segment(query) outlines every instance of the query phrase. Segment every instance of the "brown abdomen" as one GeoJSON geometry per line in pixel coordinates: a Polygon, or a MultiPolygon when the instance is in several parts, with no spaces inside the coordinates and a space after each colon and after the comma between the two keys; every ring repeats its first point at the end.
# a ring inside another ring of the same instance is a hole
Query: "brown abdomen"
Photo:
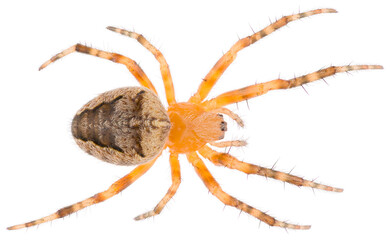
{"type": "Polygon", "coordinates": [[[156,95],[146,88],[140,87],[130,87],[109,91],[100,95],[85,105],[75,116],[72,122],[72,133],[77,143],[82,149],[100,159],[112,163],[122,165],[131,165],[143,163],[151,159],[159,153],[164,145],[170,129],[170,122],[167,113],[156,95]]]}

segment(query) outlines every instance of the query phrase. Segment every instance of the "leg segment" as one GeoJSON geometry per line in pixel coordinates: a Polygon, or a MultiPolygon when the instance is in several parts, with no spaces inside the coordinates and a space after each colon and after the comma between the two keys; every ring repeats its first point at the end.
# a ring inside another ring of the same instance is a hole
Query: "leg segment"
{"type": "Polygon", "coordinates": [[[247,142],[242,140],[235,140],[233,141],[224,141],[214,142],[210,142],[209,144],[215,147],[223,148],[226,147],[239,147],[246,146],[247,144],[247,142]]]}
{"type": "Polygon", "coordinates": [[[40,66],[39,71],[46,67],[50,64],[67,55],[74,52],[78,52],[83,53],[102,58],[112,61],[116,63],[124,64],[141,85],[151,90],[157,94],[155,87],[153,85],[144,72],[136,62],[129,58],[119,54],[113,53],[108,52],[89,47],[85,46],[81,44],[77,44],[57,54],[40,66]]]}
{"type": "Polygon", "coordinates": [[[137,33],[109,26],[107,29],[118,33],[135,39],[143,46],[152,53],[160,64],[160,69],[165,88],[166,95],[167,101],[169,105],[176,103],[173,83],[169,67],[164,57],[160,51],[156,48],[147,40],[141,35],[137,33]]]}
{"type": "Polygon", "coordinates": [[[210,100],[202,102],[202,105],[208,110],[217,109],[230,104],[242,101],[262,95],[266,93],[271,90],[282,89],[286,89],[295,87],[327,77],[342,72],[346,72],[354,70],[379,69],[382,69],[383,67],[379,65],[350,65],[348,66],[332,66],[309,74],[298,77],[288,80],[278,79],[263,83],[261,83],[239,89],[224,93],[210,100]]]}
{"type": "Polygon", "coordinates": [[[178,154],[176,153],[171,153],[170,157],[170,161],[172,180],[172,184],[165,196],[163,198],[152,211],[147,212],[136,217],[135,216],[135,220],[142,220],[159,214],[163,209],[168,202],[175,194],[181,182],[180,166],[179,163],[178,158],[178,154]]]}
{"type": "Polygon", "coordinates": [[[217,109],[213,109],[212,112],[225,114],[226,115],[230,117],[232,119],[237,122],[237,123],[240,127],[244,127],[244,123],[242,119],[236,114],[229,109],[227,108],[221,108],[217,109]]]}
{"type": "Polygon", "coordinates": [[[42,218],[26,223],[13,226],[6,228],[9,230],[14,230],[29,227],[47,222],[52,221],[56,219],[65,217],[84,208],[104,201],[108,199],[122,191],[135,181],[150,169],[150,167],[154,164],[156,160],[161,154],[161,152],[156,158],[144,164],[137,166],[134,170],[111,185],[106,191],[96,194],[93,196],[84,200],[69,206],[63,208],[52,214],[42,218]]]}
{"type": "Polygon", "coordinates": [[[209,160],[216,165],[221,166],[227,167],[231,169],[235,169],[247,174],[256,174],[258,175],[272,178],[298,186],[312,187],[313,188],[336,192],[342,192],[343,189],[331,187],[331,186],[324,185],[311,181],[286,173],[267,168],[265,168],[255,165],[239,161],[239,160],[232,156],[226,153],[221,153],[217,152],[206,146],[199,150],[199,152],[203,157],[209,160]]]}
{"type": "Polygon", "coordinates": [[[190,98],[190,102],[198,103],[205,99],[212,88],[217,81],[228,67],[234,60],[236,57],[238,52],[254,43],[260,39],[270,34],[280,28],[288,24],[289,22],[313,15],[324,13],[336,13],[336,10],[332,9],[319,9],[297,14],[291,15],[283,17],[268,26],[262,30],[252,35],[245,38],[241,39],[234,44],[229,51],[222,56],[206,76],[203,80],[199,87],[197,92],[190,98]]]}
{"type": "Polygon", "coordinates": [[[223,191],[220,186],[211,174],[205,165],[195,151],[186,155],[189,161],[194,167],[195,171],[202,180],[211,193],[215,196],[222,202],[227,205],[232,206],[243,211],[264,222],[271,226],[276,226],[285,228],[298,229],[308,229],[311,227],[308,225],[297,225],[279,221],[265,213],[231,196],[223,191]]]}

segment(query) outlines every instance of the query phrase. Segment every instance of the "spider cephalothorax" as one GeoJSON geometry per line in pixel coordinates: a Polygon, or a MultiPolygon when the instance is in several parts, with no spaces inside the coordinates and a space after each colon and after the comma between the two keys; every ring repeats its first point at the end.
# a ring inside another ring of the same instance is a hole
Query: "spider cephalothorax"
{"type": "Polygon", "coordinates": [[[211,89],[227,68],[234,60],[239,51],[294,20],[321,13],[335,13],[335,9],[318,9],[315,10],[283,17],[262,30],[236,42],[228,52],[223,55],[202,81],[196,93],[186,102],[176,103],[172,79],[168,65],[161,52],[148,42],[143,36],[136,33],[108,26],[110,30],[135,39],[154,55],[160,64],[160,68],[169,107],[166,111],[157,96],[157,91],[142,69],[131,59],[122,55],[108,52],[77,44],[56,55],[42,65],[40,69],[72,52],[79,52],[110,60],[114,62],[124,64],[143,87],[134,87],[122,88],[106,92],[93,99],[78,111],[72,123],[72,133],[78,145],[85,151],[102,160],[119,165],[138,165],[134,170],[111,185],[108,189],[89,198],[59,210],[51,215],[26,223],[10,227],[7,229],[18,229],[36,225],[69,215],[86,207],[103,201],[119,193],[150,169],[165,148],[169,148],[172,184],[167,193],[154,209],[138,216],[134,219],[139,220],[159,214],[178,189],[181,180],[178,154],[184,154],[211,193],[224,203],[241,210],[272,226],[296,229],[309,229],[310,225],[297,225],[280,221],[224,192],[203,163],[203,159],[207,159],[216,165],[238,170],[247,174],[255,174],[272,178],[299,186],[305,186],[329,191],[342,192],[342,189],[324,185],[289,174],[240,161],[228,153],[220,153],[208,146],[220,147],[243,146],[246,141],[217,141],[224,138],[224,134],[227,129],[222,113],[233,119],[242,127],[243,123],[239,117],[225,106],[259,96],[271,90],[292,88],[342,72],[367,69],[382,69],[381,65],[361,65],[333,66],[302,76],[288,80],[278,79],[227,92],[205,101],[211,89]]]}
{"type": "Polygon", "coordinates": [[[223,139],[224,137],[224,133],[227,129],[226,123],[223,119],[223,115],[213,112],[206,111],[204,107],[193,103],[184,102],[182,103],[178,103],[171,105],[168,109],[168,113],[172,123],[172,128],[166,145],[172,150],[178,153],[186,153],[198,150],[208,143],[223,139]]]}

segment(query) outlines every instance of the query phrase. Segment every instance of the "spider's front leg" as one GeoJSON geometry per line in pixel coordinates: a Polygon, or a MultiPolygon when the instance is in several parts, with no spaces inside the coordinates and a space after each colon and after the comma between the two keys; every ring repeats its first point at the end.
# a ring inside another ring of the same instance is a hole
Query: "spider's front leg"
{"type": "Polygon", "coordinates": [[[235,169],[247,174],[254,174],[271,178],[292,184],[297,186],[301,186],[310,187],[327,191],[340,192],[344,189],[328,186],[311,181],[286,173],[267,168],[266,168],[240,161],[231,155],[230,154],[217,152],[206,146],[198,151],[203,157],[210,160],[214,164],[218,166],[222,166],[227,167],[231,169],[235,169]]]}
{"type": "Polygon", "coordinates": [[[328,9],[318,9],[297,14],[282,17],[275,22],[271,24],[263,29],[245,38],[241,39],[234,44],[229,51],[224,54],[217,62],[205,77],[199,87],[197,91],[188,101],[198,103],[204,100],[207,96],[215,84],[229,66],[233,62],[236,57],[238,52],[270,34],[275,31],[291,22],[296,20],[314,15],[325,13],[336,13],[337,11],[333,9],[328,9]]]}
{"type": "Polygon", "coordinates": [[[302,230],[306,229],[310,229],[310,225],[301,225],[291,224],[277,220],[269,215],[241,201],[224,192],[218,183],[211,174],[201,159],[196,152],[193,152],[186,155],[189,161],[193,166],[196,172],[201,179],[212,194],[216,197],[223,203],[227,205],[232,206],[243,211],[264,222],[271,226],[276,226],[284,228],[296,229],[300,229],[302,230]]]}
{"type": "Polygon", "coordinates": [[[91,197],[79,202],[63,208],[52,214],[42,218],[26,223],[13,226],[6,228],[9,230],[14,230],[34,226],[60,218],[62,218],[80,210],[84,208],[104,201],[114,196],[122,191],[134,182],[145,173],[152,167],[156,160],[161,154],[160,152],[156,158],[148,162],[138,166],[131,172],[114,183],[105,191],[98,193],[91,197]]]}
{"type": "Polygon", "coordinates": [[[228,92],[221,94],[214,98],[200,103],[208,110],[218,109],[225,106],[230,104],[239,102],[262,95],[266,93],[271,90],[283,89],[287,89],[300,86],[304,84],[308,83],[334,75],[341,72],[346,72],[356,70],[379,69],[383,69],[383,67],[379,65],[350,65],[346,66],[332,66],[309,74],[298,77],[288,80],[278,79],[263,83],[261,83],[246,87],[228,92]]]}

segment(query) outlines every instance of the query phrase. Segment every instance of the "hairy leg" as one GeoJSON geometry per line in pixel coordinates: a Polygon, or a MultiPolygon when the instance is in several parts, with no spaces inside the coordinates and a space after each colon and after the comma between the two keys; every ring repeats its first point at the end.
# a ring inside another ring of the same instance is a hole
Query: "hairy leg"
{"type": "Polygon", "coordinates": [[[83,53],[102,58],[118,63],[125,65],[128,69],[141,85],[151,90],[157,94],[157,92],[155,88],[144,72],[137,63],[133,60],[120,54],[112,53],[85,46],[81,44],[76,44],[65,50],[55,55],[49,60],[44,63],[40,66],[39,71],[46,67],[50,64],[67,55],[74,52],[78,52],[83,53]]]}
{"type": "Polygon", "coordinates": [[[162,53],[140,34],[122,29],[117,28],[109,26],[107,29],[118,33],[135,39],[143,46],[153,54],[159,63],[160,65],[160,69],[165,88],[166,95],[167,101],[169,105],[176,103],[173,83],[169,67],[162,53]]]}
{"type": "Polygon", "coordinates": [[[172,184],[169,189],[165,196],[163,198],[156,206],[153,210],[150,211],[135,217],[135,220],[142,220],[159,214],[163,209],[168,202],[175,194],[181,182],[180,166],[179,163],[178,158],[178,154],[176,153],[171,153],[170,157],[170,161],[172,180],[172,184]]]}
{"type": "Polygon", "coordinates": [[[203,102],[202,105],[208,110],[217,109],[230,104],[239,102],[262,95],[266,93],[271,90],[282,89],[287,89],[300,86],[304,84],[312,82],[330,76],[337,74],[335,73],[346,72],[355,70],[378,69],[383,69],[383,67],[379,65],[350,65],[346,66],[332,66],[309,74],[298,77],[288,80],[278,79],[263,83],[257,84],[239,89],[224,93],[212,99],[203,102]]]}
{"type": "Polygon", "coordinates": [[[289,22],[313,15],[324,13],[336,13],[337,11],[333,9],[318,9],[302,13],[286,16],[281,18],[260,31],[255,33],[252,35],[245,38],[241,39],[234,44],[229,51],[222,56],[213,67],[203,80],[199,87],[197,92],[190,98],[190,102],[198,103],[204,100],[207,96],[210,91],[217,81],[228,67],[234,60],[236,57],[238,52],[275,31],[280,28],[288,24],[289,22]]]}
{"type": "Polygon", "coordinates": [[[308,225],[300,225],[290,224],[285,222],[279,221],[265,213],[237,199],[231,196],[223,191],[220,186],[211,174],[205,165],[196,152],[186,154],[189,161],[194,167],[195,171],[202,180],[211,193],[216,197],[222,202],[227,205],[232,206],[243,211],[264,222],[271,226],[276,226],[284,228],[299,229],[308,229],[311,227],[308,225]]]}
{"type": "Polygon", "coordinates": [[[52,214],[42,218],[26,223],[13,226],[6,228],[9,230],[14,230],[29,227],[47,222],[52,221],[56,219],[65,217],[84,208],[104,201],[121,192],[145,173],[146,173],[155,162],[157,158],[162,154],[160,153],[156,158],[148,162],[138,166],[131,172],[114,183],[105,191],[98,193],[91,197],[79,202],[63,208],[52,214]]]}
{"type": "Polygon", "coordinates": [[[258,175],[272,178],[298,186],[312,187],[313,188],[336,192],[342,192],[343,189],[331,187],[331,186],[324,185],[311,181],[286,173],[267,168],[262,167],[240,161],[234,157],[229,154],[217,152],[206,146],[199,150],[199,152],[203,157],[209,160],[216,165],[221,166],[227,167],[231,169],[235,169],[247,174],[256,174],[258,175]]]}

